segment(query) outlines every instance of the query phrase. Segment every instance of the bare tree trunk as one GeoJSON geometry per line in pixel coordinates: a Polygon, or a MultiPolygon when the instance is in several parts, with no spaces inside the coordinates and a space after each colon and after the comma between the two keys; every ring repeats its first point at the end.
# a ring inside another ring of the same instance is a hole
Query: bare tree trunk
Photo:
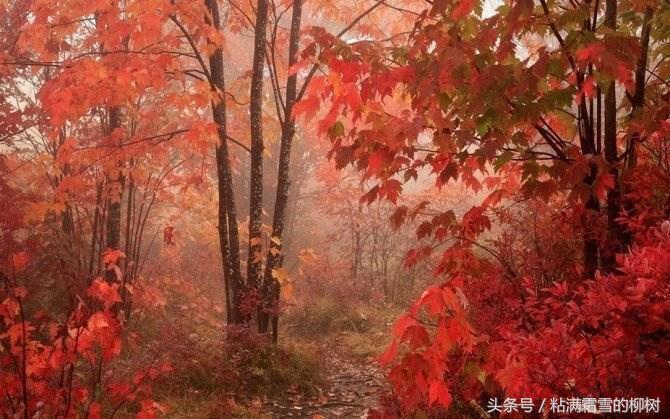
{"type": "MultiPolygon", "coordinates": [[[[109,250],[119,250],[121,245],[121,221],[122,199],[124,184],[124,177],[120,167],[124,164],[120,161],[118,163],[118,170],[109,177],[107,196],[108,206],[106,221],[106,231],[105,248],[109,250]]],[[[121,128],[121,112],[119,107],[112,107],[109,112],[108,130],[108,134],[113,135],[116,130],[121,128]]],[[[110,282],[117,281],[117,277],[116,272],[112,269],[105,268],[105,279],[110,282]]],[[[119,143],[119,147],[123,144],[119,143]]]]}
{"type": "MultiPolygon", "coordinates": [[[[123,179],[120,169],[110,180],[110,187],[108,191],[109,206],[107,218],[107,226],[106,247],[110,249],[119,249],[120,244],[121,204],[121,198],[123,179]]],[[[121,123],[120,108],[114,107],[109,110],[109,134],[112,135],[116,129],[121,128],[121,123]]]]}
{"type": "MultiPolygon", "coordinates": [[[[585,212],[582,217],[583,251],[584,274],[586,278],[593,278],[598,267],[600,248],[595,221],[600,211],[600,204],[593,191],[590,191],[585,203],[585,212]]],[[[594,156],[600,152],[600,107],[597,108],[598,115],[594,115],[594,106],[587,105],[587,101],[583,100],[577,105],[578,115],[578,129],[581,152],[587,156],[594,156]]],[[[597,164],[591,162],[589,172],[584,178],[583,183],[591,189],[598,174],[597,164]]],[[[585,73],[580,70],[576,70],[577,86],[582,86],[585,79],[585,73]]],[[[588,18],[583,23],[583,31],[589,31],[594,30],[588,18]]],[[[543,6],[546,10],[546,3],[542,2],[543,6]]]]}
{"type": "Polygon", "coordinates": [[[99,182],[96,186],[96,200],[91,235],[91,239],[89,255],[89,284],[93,280],[94,268],[94,264],[96,253],[96,242],[99,235],[98,229],[102,224],[100,220],[101,216],[102,195],[103,183],[99,182]]]}
{"type": "MultiPolygon", "coordinates": [[[[231,299],[227,303],[228,310],[227,315],[228,323],[236,324],[241,321],[240,304],[243,282],[241,275],[239,237],[235,199],[233,189],[232,176],[229,153],[226,117],[225,86],[223,51],[218,47],[209,59],[210,71],[213,84],[220,96],[212,105],[213,120],[217,123],[219,140],[216,149],[217,173],[219,202],[218,209],[218,222],[219,238],[227,297],[231,299]]],[[[212,18],[212,25],[217,29],[221,28],[219,9],[217,0],[204,0],[212,18]]]]}
{"type": "MultiPolygon", "coordinates": [[[[282,242],[285,225],[286,213],[290,183],[290,169],[292,142],[295,135],[295,119],[292,114],[293,107],[296,101],[297,93],[297,74],[292,74],[287,81],[285,105],[285,119],[282,128],[277,180],[278,179],[273,219],[272,236],[268,253],[263,286],[263,300],[269,303],[273,313],[273,339],[276,343],[277,336],[276,323],[276,306],[278,302],[280,291],[280,285],[273,275],[273,271],[282,265],[282,242]]],[[[294,0],[293,5],[289,44],[289,67],[293,66],[297,61],[300,36],[300,31],[302,12],[302,0],[294,0]]],[[[268,313],[263,313],[259,320],[259,332],[267,332],[268,313]]]]}
{"type": "MultiPolygon", "coordinates": [[[[131,254],[131,250],[133,243],[132,229],[133,221],[133,199],[135,192],[134,178],[130,174],[126,206],[125,244],[124,249],[126,256],[124,266],[124,270],[125,274],[122,282],[123,286],[121,289],[121,303],[123,307],[127,307],[130,295],[129,295],[125,286],[134,279],[130,274],[132,267],[131,261],[135,261],[131,254]]],[[[127,310],[125,313],[127,321],[129,318],[129,313],[127,310]]]]}
{"type": "MultiPolygon", "coordinates": [[[[614,182],[614,186],[607,193],[607,243],[604,247],[602,268],[605,274],[614,270],[616,253],[620,251],[622,230],[617,220],[620,214],[620,188],[618,164],[617,130],[616,87],[615,80],[609,82],[605,89],[604,118],[604,149],[606,159],[610,166],[609,173],[614,182]]],[[[617,0],[606,0],[605,25],[612,29],[616,29],[617,0]]]]}
{"type": "MultiPolygon", "coordinates": [[[[583,236],[583,253],[584,273],[587,278],[593,278],[598,267],[599,244],[595,229],[594,219],[600,211],[599,201],[591,190],[585,204],[585,213],[582,220],[583,236]]],[[[595,133],[592,114],[590,115],[585,101],[583,101],[578,108],[579,114],[579,123],[580,147],[583,154],[593,156],[596,152],[595,133]]],[[[596,179],[598,169],[595,163],[591,163],[589,174],[584,178],[584,183],[590,187],[596,179]]],[[[583,83],[584,77],[582,73],[578,73],[577,77],[579,84],[583,83]]]]}
{"type": "Polygon", "coordinates": [[[268,9],[266,0],[259,0],[257,4],[254,37],[254,47],[250,96],[250,132],[251,136],[249,222],[249,239],[247,273],[247,282],[250,289],[255,290],[259,289],[262,264],[262,248],[261,235],[263,196],[263,157],[264,145],[262,119],[263,113],[263,86],[267,29],[268,9]]]}
{"type": "MultiPolygon", "coordinates": [[[[635,91],[631,101],[632,106],[631,115],[631,119],[643,107],[645,99],[645,83],[647,68],[649,47],[651,28],[651,20],[653,16],[653,9],[649,6],[645,11],[642,26],[640,41],[640,47],[641,51],[635,74],[635,91]]],[[[641,140],[639,132],[635,132],[631,137],[627,146],[626,164],[624,170],[629,171],[635,168],[637,163],[637,143],[641,140]]],[[[634,206],[632,201],[625,198],[626,185],[622,183],[623,206],[630,217],[634,212],[634,206]]],[[[626,249],[632,244],[633,240],[632,232],[628,229],[624,229],[622,236],[622,249],[626,249]]]]}
{"type": "MultiPolygon", "coordinates": [[[[640,41],[640,49],[641,51],[635,74],[635,92],[632,98],[632,114],[638,110],[643,107],[645,99],[645,84],[647,69],[649,48],[651,29],[651,20],[653,16],[653,9],[649,6],[645,11],[642,25],[640,41]]],[[[639,132],[631,137],[628,149],[627,164],[627,168],[631,169],[635,167],[637,162],[636,157],[636,144],[640,139],[639,132]]]]}

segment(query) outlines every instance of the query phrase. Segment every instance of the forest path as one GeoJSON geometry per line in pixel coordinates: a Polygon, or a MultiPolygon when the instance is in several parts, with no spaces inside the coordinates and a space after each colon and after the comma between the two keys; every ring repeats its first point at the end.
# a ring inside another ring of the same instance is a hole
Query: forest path
{"type": "Polygon", "coordinates": [[[366,418],[368,411],[378,405],[380,394],[386,383],[385,376],[381,367],[375,358],[371,357],[363,359],[346,353],[342,348],[327,344],[319,344],[320,349],[326,370],[326,382],[319,395],[315,397],[307,398],[297,393],[293,394],[289,393],[280,398],[276,398],[265,403],[265,412],[275,418],[311,418],[315,419],[328,418],[366,418]]]}

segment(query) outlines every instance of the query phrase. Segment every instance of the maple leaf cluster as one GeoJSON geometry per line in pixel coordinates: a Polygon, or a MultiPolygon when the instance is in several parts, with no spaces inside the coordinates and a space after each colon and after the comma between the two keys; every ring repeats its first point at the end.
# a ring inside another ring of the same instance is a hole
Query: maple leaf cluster
{"type": "MultiPolygon", "coordinates": [[[[26,414],[51,416],[101,418],[103,403],[115,410],[137,404],[137,417],[147,419],[155,417],[165,409],[152,399],[152,383],[159,377],[171,371],[169,364],[157,364],[136,372],[131,379],[118,378],[105,373],[107,366],[120,355],[122,347],[123,320],[112,307],[120,302],[117,284],[110,284],[101,278],[95,280],[86,292],[90,298],[81,300],[65,320],[57,320],[41,310],[29,318],[26,306],[30,303],[30,296],[24,287],[16,286],[16,280],[3,275],[4,284],[0,297],[0,383],[5,395],[0,403],[1,411],[20,417],[26,414]],[[89,378],[83,371],[86,365],[95,366],[93,375],[89,378]]],[[[14,256],[10,262],[13,275],[20,275],[28,263],[24,254],[14,256]]]]}

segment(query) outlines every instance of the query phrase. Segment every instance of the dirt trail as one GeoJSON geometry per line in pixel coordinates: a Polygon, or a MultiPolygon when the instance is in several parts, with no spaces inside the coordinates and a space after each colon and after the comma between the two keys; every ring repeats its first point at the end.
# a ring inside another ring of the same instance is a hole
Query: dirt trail
{"type": "Polygon", "coordinates": [[[378,404],[380,393],[385,385],[384,373],[378,363],[372,357],[364,361],[322,344],[321,348],[325,364],[327,381],[319,396],[311,398],[305,398],[297,394],[288,394],[282,398],[268,401],[265,405],[265,412],[275,418],[366,418],[369,410],[378,404]]]}

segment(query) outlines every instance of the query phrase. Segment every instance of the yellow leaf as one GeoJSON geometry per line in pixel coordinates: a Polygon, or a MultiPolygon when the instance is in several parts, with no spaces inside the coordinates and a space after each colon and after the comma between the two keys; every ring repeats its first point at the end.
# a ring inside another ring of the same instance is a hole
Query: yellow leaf
{"type": "Polygon", "coordinates": [[[263,256],[262,251],[258,251],[254,253],[254,257],[253,259],[254,263],[259,263],[263,260],[263,256]]]}
{"type": "Polygon", "coordinates": [[[288,273],[285,268],[281,268],[273,269],[272,272],[272,276],[282,285],[287,284],[289,281],[288,273]]]}
{"type": "Polygon", "coordinates": [[[294,293],[294,290],[292,284],[288,283],[287,284],[281,287],[281,294],[284,299],[291,299],[294,293]]]}
{"type": "Polygon", "coordinates": [[[303,263],[307,263],[316,261],[318,259],[313,249],[309,248],[305,248],[300,251],[299,256],[298,256],[302,264],[303,263]]]}

